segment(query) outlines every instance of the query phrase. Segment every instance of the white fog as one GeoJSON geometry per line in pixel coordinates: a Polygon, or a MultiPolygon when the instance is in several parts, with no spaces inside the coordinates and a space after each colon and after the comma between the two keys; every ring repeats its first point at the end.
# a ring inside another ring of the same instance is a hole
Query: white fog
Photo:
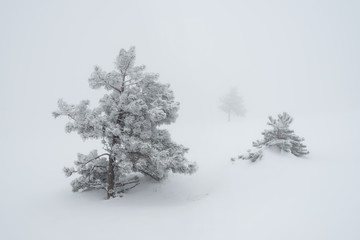
{"type": "Polygon", "coordinates": [[[360,178],[357,172],[360,166],[357,150],[360,118],[360,45],[360,1],[303,1],[111,1],[7,1],[1,1],[0,14],[0,108],[1,112],[0,129],[1,162],[0,173],[0,239],[97,239],[101,238],[166,239],[360,239],[360,178]],[[198,164],[198,171],[190,175],[171,174],[161,182],[141,180],[140,185],[116,198],[106,200],[105,191],[99,190],[72,193],[70,183],[74,176],[66,178],[62,170],[64,166],[71,167],[78,153],[88,154],[93,149],[103,150],[99,140],[82,140],[78,134],[65,132],[64,128],[69,118],[54,119],[52,115],[60,98],[73,105],[88,98],[91,108],[98,106],[99,99],[107,92],[103,89],[90,89],[88,81],[96,64],[109,73],[114,69],[114,62],[121,49],[127,50],[133,46],[137,49],[135,65],[146,65],[145,72],[160,73],[159,82],[169,84],[180,107],[177,120],[173,124],[160,126],[168,129],[174,141],[190,149],[185,158],[198,164]],[[304,139],[309,153],[301,158],[285,152],[265,151],[262,159],[253,163],[245,160],[229,161],[251,149],[253,141],[261,139],[269,116],[275,117],[285,111],[295,119],[289,128],[304,139]],[[246,111],[241,117],[233,115],[229,122],[227,113],[221,110],[221,98],[235,87],[246,111]]]}

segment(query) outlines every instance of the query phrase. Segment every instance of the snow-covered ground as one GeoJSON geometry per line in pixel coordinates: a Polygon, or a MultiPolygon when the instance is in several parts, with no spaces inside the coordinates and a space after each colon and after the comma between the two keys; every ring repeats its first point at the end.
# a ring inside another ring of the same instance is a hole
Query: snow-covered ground
{"type": "MultiPolygon", "coordinates": [[[[191,125],[179,123],[169,127],[174,138],[190,148],[188,158],[199,163],[199,171],[193,176],[171,175],[166,181],[159,183],[143,180],[142,184],[120,198],[105,200],[105,193],[100,191],[94,192],[72,193],[69,183],[61,173],[62,156],[53,155],[45,149],[39,150],[38,160],[20,165],[14,164],[11,170],[14,174],[5,173],[7,184],[2,184],[1,211],[0,226],[2,239],[95,239],[116,237],[139,239],[238,239],[360,239],[360,196],[359,192],[360,178],[358,171],[360,165],[357,154],[357,135],[349,129],[356,129],[359,117],[353,114],[344,114],[336,117],[318,116],[304,116],[294,117],[293,128],[298,135],[305,137],[310,153],[307,157],[299,158],[284,153],[266,152],[262,160],[254,163],[244,161],[230,162],[230,158],[246,151],[251,145],[251,141],[261,137],[260,133],[266,126],[266,120],[250,116],[246,118],[233,121],[191,125]],[[36,168],[33,164],[49,167],[36,168]]],[[[60,146],[59,153],[70,146],[60,146]]],[[[21,157],[27,156],[25,147],[21,157]]]]}

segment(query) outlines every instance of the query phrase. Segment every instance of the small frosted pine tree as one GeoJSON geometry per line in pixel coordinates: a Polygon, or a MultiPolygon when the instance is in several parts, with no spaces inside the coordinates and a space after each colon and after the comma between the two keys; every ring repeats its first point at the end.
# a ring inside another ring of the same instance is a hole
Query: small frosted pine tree
{"type": "MultiPolygon", "coordinates": [[[[261,134],[265,137],[261,140],[256,140],[253,144],[254,149],[248,150],[247,154],[241,155],[237,158],[245,160],[250,160],[253,162],[262,158],[263,154],[263,150],[266,148],[271,148],[275,147],[282,151],[289,152],[293,154],[298,157],[308,154],[309,152],[306,147],[303,143],[304,139],[294,134],[294,131],[289,129],[289,125],[292,123],[293,119],[290,115],[285,112],[278,115],[278,119],[273,119],[270,115],[268,124],[274,128],[270,130],[266,130],[261,134]]],[[[232,161],[236,160],[233,157],[232,161]]]]}
{"type": "Polygon", "coordinates": [[[243,101],[241,97],[239,96],[236,88],[231,88],[229,92],[220,99],[221,103],[220,108],[221,110],[227,113],[228,117],[228,121],[231,121],[231,115],[234,114],[238,116],[244,116],[246,111],[243,105],[243,101]]]}
{"type": "Polygon", "coordinates": [[[144,174],[158,181],[164,179],[169,171],[176,173],[185,173],[190,174],[195,172],[197,168],[195,163],[187,161],[184,155],[189,149],[172,141],[169,132],[164,129],[157,129],[160,125],[169,124],[175,121],[179,107],[179,103],[175,101],[174,96],[168,85],[158,82],[158,74],[144,72],[145,66],[135,66],[135,48],[131,47],[129,51],[122,49],[115,62],[116,71],[104,72],[100,67],[96,67],[89,80],[90,88],[97,89],[103,87],[108,91],[99,102],[99,106],[93,109],[89,109],[89,101],[82,101],[77,105],[68,104],[60,99],[58,103],[58,110],[53,113],[54,117],[65,116],[71,121],[66,125],[66,132],[76,132],[84,139],[100,139],[105,151],[99,155],[96,149],[86,155],[78,153],[78,158],[74,163],[76,167],[64,168],[66,177],[76,173],[80,176],[71,182],[74,191],[82,191],[96,189],[106,189],[108,199],[134,187],[139,184],[138,174],[144,174]]]}

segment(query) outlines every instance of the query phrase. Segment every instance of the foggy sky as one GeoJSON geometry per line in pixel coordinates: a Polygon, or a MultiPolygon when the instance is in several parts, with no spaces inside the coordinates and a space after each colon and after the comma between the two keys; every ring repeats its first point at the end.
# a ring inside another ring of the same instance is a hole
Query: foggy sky
{"type": "Polygon", "coordinates": [[[120,49],[137,46],[137,64],[145,64],[148,71],[160,73],[160,81],[170,83],[177,99],[181,103],[180,122],[192,123],[227,119],[219,109],[219,99],[231,86],[236,86],[243,99],[249,115],[274,115],[285,110],[294,115],[352,112],[358,110],[360,35],[360,1],[75,1],[2,1],[0,12],[1,37],[0,42],[0,75],[1,143],[4,148],[10,149],[35,137],[40,138],[58,137],[63,130],[63,122],[55,123],[50,114],[56,107],[57,99],[62,98],[71,103],[76,103],[83,99],[90,99],[94,107],[103,92],[90,89],[87,81],[95,64],[112,71],[114,60],[120,49]]]}

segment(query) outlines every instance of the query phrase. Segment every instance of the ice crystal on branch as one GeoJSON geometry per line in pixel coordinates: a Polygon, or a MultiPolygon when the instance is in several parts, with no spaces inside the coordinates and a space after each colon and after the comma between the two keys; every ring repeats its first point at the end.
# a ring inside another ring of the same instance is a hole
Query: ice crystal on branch
{"type": "Polygon", "coordinates": [[[192,174],[198,169],[195,163],[187,161],[184,156],[188,149],[172,141],[168,131],[157,127],[164,124],[170,124],[176,120],[179,107],[179,103],[175,101],[173,93],[169,85],[160,83],[158,79],[159,75],[144,72],[146,66],[135,66],[135,48],[131,47],[128,51],[122,49],[115,61],[115,71],[107,72],[96,66],[89,79],[89,86],[94,89],[103,88],[110,91],[100,99],[98,107],[90,109],[88,100],[81,101],[78,105],[69,104],[60,99],[58,103],[58,110],[52,113],[54,117],[65,116],[71,121],[65,125],[66,132],[76,132],[84,139],[99,139],[104,146],[104,152],[99,155],[96,149],[86,155],[80,154],[74,163],[75,167],[64,168],[65,175],[70,176],[76,173],[80,176],[72,181],[73,191],[82,191],[96,189],[106,189],[108,199],[132,188],[139,184],[138,174],[143,174],[159,181],[165,178],[168,172],[192,174]]]}
{"type": "MultiPolygon", "coordinates": [[[[283,114],[279,114],[278,119],[274,119],[270,115],[268,124],[274,129],[266,130],[261,134],[265,137],[261,140],[256,140],[253,144],[254,149],[248,150],[247,153],[238,157],[240,159],[246,160],[250,160],[253,162],[262,158],[264,148],[272,148],[274,147],[286,152],[290,152],[298,157],[309,153],[306,147],[303,143],[304,139],[294,134],[294,131],[289,129],[289,125],[291,124],[293,120],[291,116],[285,112],[283,114]]],[[[231,160],[234,161],[234,159],[231,160]]]]}

